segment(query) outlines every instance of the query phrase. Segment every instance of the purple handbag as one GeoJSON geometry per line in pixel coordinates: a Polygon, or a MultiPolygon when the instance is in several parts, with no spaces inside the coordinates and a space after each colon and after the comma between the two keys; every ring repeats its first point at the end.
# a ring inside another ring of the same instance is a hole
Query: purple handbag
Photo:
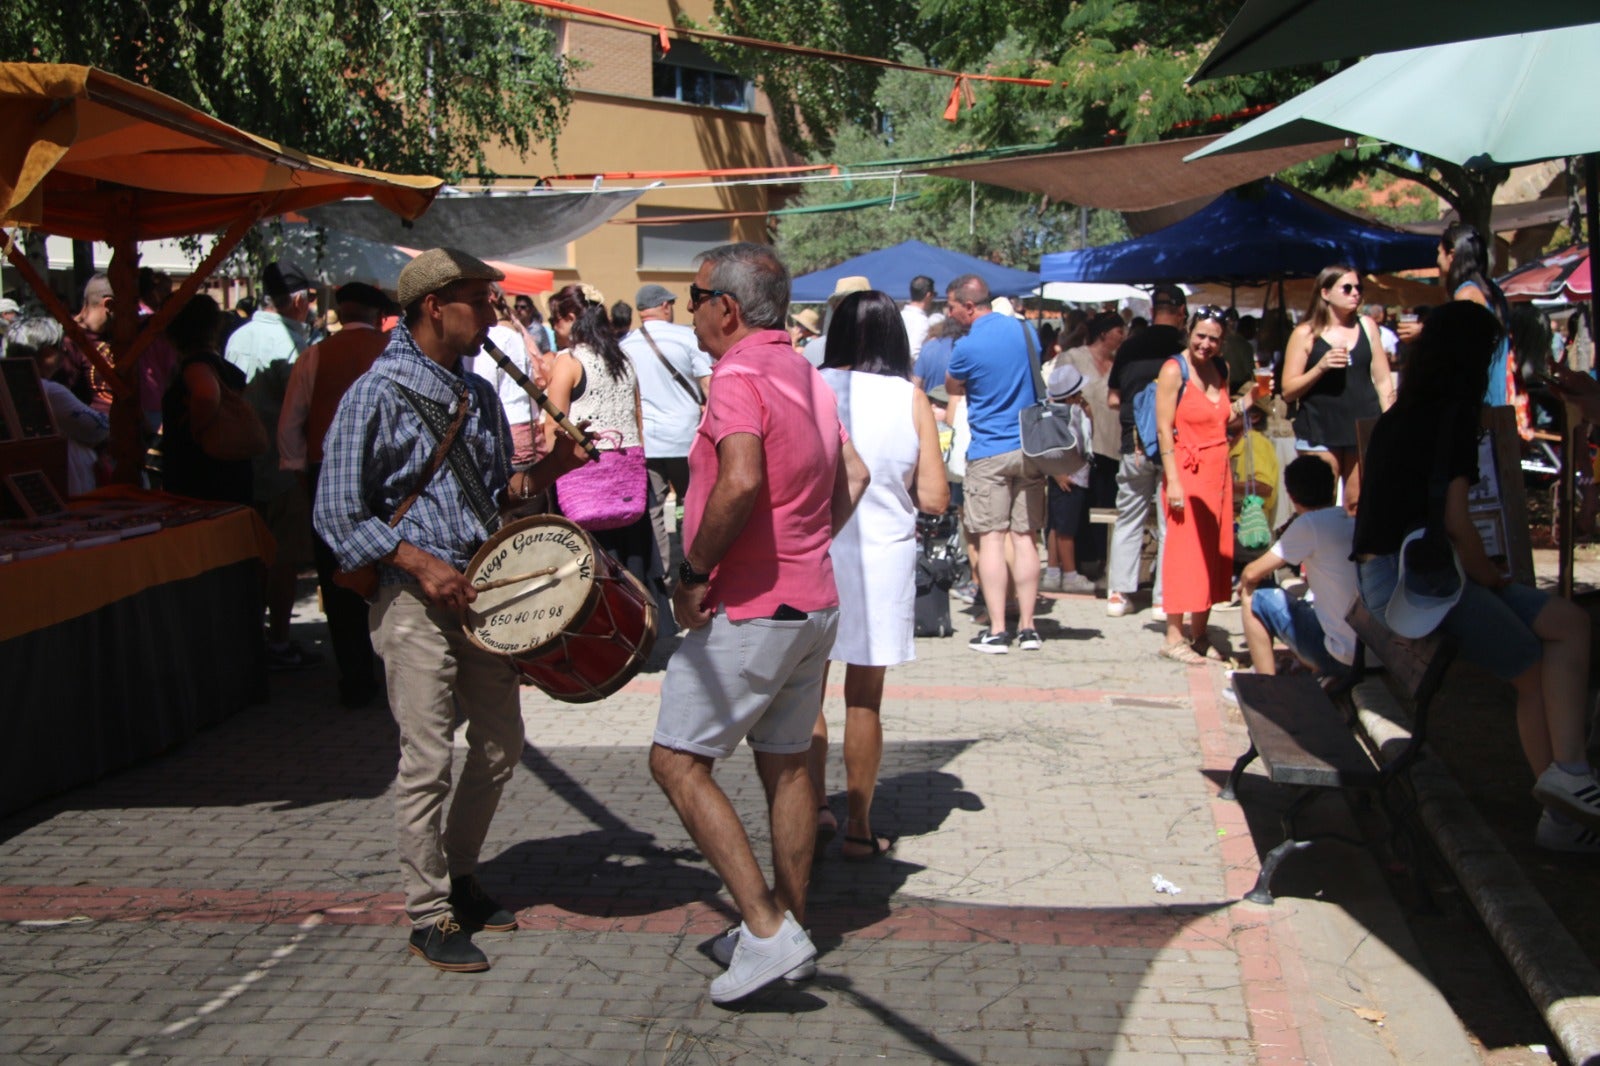
{"type": "Polygon", "coordinates": [[[621,434],[610,429],[592,433],[599,448],[599,459],[567,473],[557,479],[555,487],[559,507],[566,517],[587,531],[604,531],[628,526],[643,516],[647,508],[648,484],[644,447],[620,447],[621,434]]]}

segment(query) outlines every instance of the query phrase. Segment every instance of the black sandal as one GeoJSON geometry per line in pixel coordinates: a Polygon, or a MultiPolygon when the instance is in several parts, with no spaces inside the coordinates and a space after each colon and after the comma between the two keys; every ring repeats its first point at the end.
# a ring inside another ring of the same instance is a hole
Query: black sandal
{"type": "Polygon", "coordinates": [[[848,862],[869,862],[874,861],[888,854],[897,845],[897,838],[884,834],[871,837],[844,836],[844,842],[871,848],[871,852],[864,854],[852,854],[841,851],[842,858],[848,862]],[[886,844],[880,844],[880,840],[888,841],[886,844]]]}

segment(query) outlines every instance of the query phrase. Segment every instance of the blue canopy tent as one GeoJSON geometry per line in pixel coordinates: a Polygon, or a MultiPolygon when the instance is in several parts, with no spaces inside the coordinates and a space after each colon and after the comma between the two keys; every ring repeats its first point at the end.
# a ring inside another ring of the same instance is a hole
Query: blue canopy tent
{"type": "Polygon", "coordinates": [[[1326,266],[1342,262],[1364,275],[1431,266],[1435,264],[1438,237],[1405,232],[1355,218],[1280,184],[1272,182],[1224,193],[1198,212],[1160,230],[1120,243],[1042,256],[1040,275],[1043,281],[1083,281],[1137,284],[1213,281],[1242,284],[1276,279],[1313,276],[1326,266]]]}
{"type": "Polygon", "coordinates": [[[984,279],[993,295],[1013,296],[1029,292],[1041,282],[1038,274],[997,265],[986,260],[930,245],[915,239],[888,248],[854,257],[835,266],[793,278],[791,300],[798,303],[817,303],[827,300],[839,279],[852,276],[865,276],[874,288],[900,300],[907,299],[910,281],[919,274],[934,278],[936,298],[942,298],[945,285],[963,274],[976,274],[984,279]]]}

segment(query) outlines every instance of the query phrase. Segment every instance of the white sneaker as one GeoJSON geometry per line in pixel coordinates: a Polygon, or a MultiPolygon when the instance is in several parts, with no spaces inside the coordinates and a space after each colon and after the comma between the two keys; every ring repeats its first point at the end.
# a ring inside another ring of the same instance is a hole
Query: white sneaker
{"type": "Polygon", "coordinates": [[[1570,773],[1553,763],[1541,773],[1532,790],[1533,796],[1545,806],[1554,808],[1593,827],[1600,828],[1600,785],[1593,773],[1585,774],[1570,773]]]}
{"type": "Polygon", "coordinates": [[[1156,621],[1164,621],[1167,616],[1162,604],[1153,602],[1150,611],[1151,618],[1156,621]]]}
{"type": "Polygon", "coordinates": [[[1130,605],[1126,597],[1121,592],[1111,591],[1107,593],[1106,614],[1111,617],[1122,617],[1129,613],[1130,605]]]}
{"type": "Polygon", "coordinates": [[[785,912],[782,925],[774,936],[764,939],[754,936],[743,922],[738,927],[732,948],[727,971],[711,982],[710,993],[713,1002],[719,1004],[731,1003],[747,996],[794,971],[806,963],[814,963],[816,950],[806,933],[789,912],[785,912]]]}
{"type": "MultiPolygon", "coordinates": [[[[740,936],[741,926],[736,925],[731,927],[711,942],[709,949],[712,959],[725,968],[729,966],[740,936]]],[[[814,960],[808,960],[793,968],[783,975],[784,980],[798,982],[812,980],[817,975],[817,968],[814,960]]]]}
{"type": "Polygon", "coordinates": [[[1063,576],[1058,572],[1054,574],[1045,573],[1040,576],[1038,588],[1040,592],[1058,592],[1062,591],[1063,576]]]}
{"type": "Polygon", "coordinates": [[[1564,825],[1559,823],[1547,809],[1541,815],[1536,832],[1536,845],[1543,849],[1554,851],[1600,855],[1600,833],[1575,821],[1564,825]]]}

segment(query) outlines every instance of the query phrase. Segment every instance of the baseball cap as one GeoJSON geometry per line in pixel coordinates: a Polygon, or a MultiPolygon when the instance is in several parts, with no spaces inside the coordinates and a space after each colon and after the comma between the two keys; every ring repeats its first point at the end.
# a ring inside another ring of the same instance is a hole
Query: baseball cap
{"type": "Polygon", "coordinates": [[[1186,294],[1179,286],[1170,284],[1156,285],[1152,290],[1151,296],[1152,306],[1182,307],[1186,305],[1186,294]]]}
{"type": "Polygon", "coordinates": [[[21,313],[21,307],[16,301],[9,298],[0,298],[0,313],[21,313]]]}
{"type": "Polygon", "coordinates": [[[1403,541],[1398,554],[1398,573],[1395,587],[1385,612],[1385,620],[1389,628],[1398,635],[1410,639],[1419,639],[1434,631],[1462,596],[1465,578],[1460,560],[1453,548],[1446,546],[1450,560],[1446,566],[1436,546],[1425,540],[1426,527],[1412,531],[1403,541]]]}
{"type": "Polygon", "coordinates": [[[637,292],[634,305],[635,309],[641,311],[677,301],[676,296],[672,291],[661,285],[652,283],[644,285],[637,292]]]}
{"type": "Polygon", "coordinates": [[[402,307],[406,307],[425,296],[460,280],[502,281],[505,275],[499,270],[463,251],[451,248],[437,247],[420,253],[401,270],[397,285],[397,298],[402,307]]]}

